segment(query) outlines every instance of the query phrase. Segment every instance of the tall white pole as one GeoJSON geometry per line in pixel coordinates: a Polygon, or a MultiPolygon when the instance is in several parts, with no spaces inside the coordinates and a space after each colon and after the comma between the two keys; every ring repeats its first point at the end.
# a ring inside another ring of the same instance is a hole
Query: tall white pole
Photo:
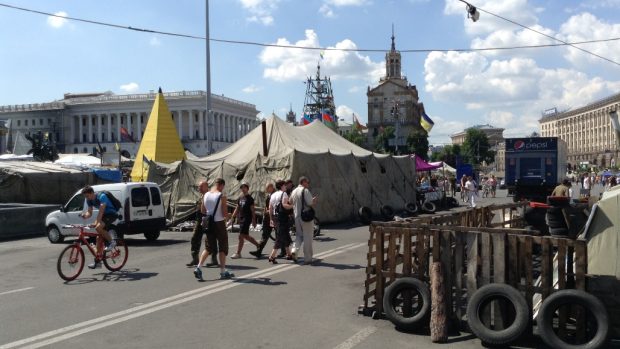
{"type": "Polygon", "coordinates": [[[211,101],[211,90],[210,67],[210,44],[209,21],[209,0],[206,0],[206,112],[207,126],[206,133],[207,151],[209,155],[212,151],[211,130],[213,127],[211,120],[211,111],[212,106],[211,101]]]}

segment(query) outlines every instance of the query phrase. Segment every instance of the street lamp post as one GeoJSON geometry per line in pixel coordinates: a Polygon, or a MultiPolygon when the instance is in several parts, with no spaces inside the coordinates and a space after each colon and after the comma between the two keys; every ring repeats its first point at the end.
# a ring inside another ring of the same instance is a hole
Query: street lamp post
{"type": "Polygon", "coordinates": [[[207,127],[205,134],[206,141],[207,145],[207,154],[210,154],[212,151],[212,143],[210,134],[213,127],[211,120],[212,105],[211,96],[211,90],[210,67],[210,42],[209,19],[209,0],[206,0],[206,38],[205,42],[206,50],[206,116],[205,114],[207,127]]]}

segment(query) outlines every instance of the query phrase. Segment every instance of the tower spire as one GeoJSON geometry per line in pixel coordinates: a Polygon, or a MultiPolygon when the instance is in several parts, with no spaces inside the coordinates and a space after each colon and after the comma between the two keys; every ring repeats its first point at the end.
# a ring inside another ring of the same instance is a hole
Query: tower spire
{"type": "Polygon", "coordinates": [[[395,40],[394,29],[394,25],[392,22],[392,28],[391,45],[391,51],[395,51],[396,50],[395,47],[395,40]]]}

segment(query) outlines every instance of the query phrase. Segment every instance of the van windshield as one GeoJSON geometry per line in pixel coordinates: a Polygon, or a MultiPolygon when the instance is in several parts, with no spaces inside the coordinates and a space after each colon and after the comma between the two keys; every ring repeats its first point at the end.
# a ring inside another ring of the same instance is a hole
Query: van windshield
{"type": "Polygon", "coordinates": [[[74,196],[67,204],[65,208],[66,213],[67,212],[72,212],[83,211],[85,202],[85,198],[84,198],[83,194],[79,193],[74,196]]]}

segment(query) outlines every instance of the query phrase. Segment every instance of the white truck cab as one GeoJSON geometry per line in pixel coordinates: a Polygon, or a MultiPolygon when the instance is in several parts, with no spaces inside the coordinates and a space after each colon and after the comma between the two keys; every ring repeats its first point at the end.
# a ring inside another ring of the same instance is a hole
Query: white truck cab
{"type": "MultiPolygon", "coordinates": [[[[160,189],[156,183],[146,182],[131,182],[96,185],[92,186],[95,192],[108,191],[121,202],[122,206],[118,212],[119,216],[111,230],[118,236],[126,234],[143,234],[147,240],[155,240],[160,236],[160,231],[165,229],[166,224],[164,207],[160,189]]],[[[80,232],[74,229],[62,227],[71,224],[93,224],[98,212],[98,208],[94,207],[92,216],[88,219],[81,218],[81,214],[86,212],[88,208],[83,195],[79,189],[59,210],[51,212],[46,218],[46,227],[49,240],[53,243],[62,242],[65,236],[76,235],[80,232]]]]}

